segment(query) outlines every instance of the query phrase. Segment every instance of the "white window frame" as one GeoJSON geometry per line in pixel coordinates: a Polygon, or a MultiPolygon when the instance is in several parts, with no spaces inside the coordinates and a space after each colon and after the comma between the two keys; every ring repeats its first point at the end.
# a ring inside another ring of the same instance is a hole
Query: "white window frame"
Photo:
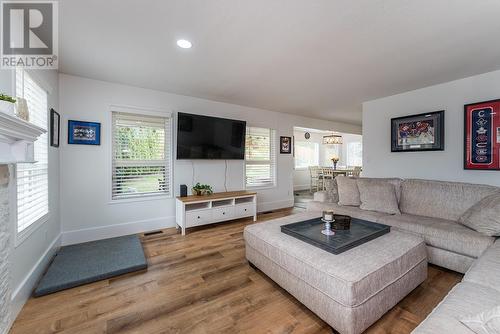
{"type": "Polygon", "coordinates": [[[247,126],[247,132],[249,128],[260,128],[270,130],[270,150],[271,160],[260,160],[250,161],[246,159],[246,141],[245,144],[245,161],[244,176],[243,174],[245,185],[245,189],[250,190],[269,189],[276,188],[278,183],[277,170],[277,162],[278,158],[277,153],[277,138],[275,129],[258,126],[247,126]],[[271,184],[251,186],[246,184],[246,174],[247,164],[265,164],[268,163],[271,165],[273,176],[273,183],[271,184]]]}
{"type": "MultiPolygon", "coordinates": [[[[50,126],[49,115],[49,97],[51,94],[51,87],[34,73],[32,71],[22,70],[24,75],[28,75],[38,86],[46,92],[47,98],[46,115],[47,123],[47,133],[47,198],[48,204],[46,213],[34,221],[21,231],[18,230],[18,195],[17,164],[8,169],[11,175],[9,194],[10,219],[13,225],[14,232],[14,247],[18,247],[43,225],[50,219],[50,187],[50,141],[48,127],[50,126]]],[[[13,70],[13,90],[16,97],[21,95],[16,89],[18,77],[17,76],[16,70],[13,70]]]]}
{"type": "Polygon", "coordinates": [[[174,144],[173,136],[174,122],[173,113],[170,111],[133,106],[115,105],[110,105],[108,109],[109,110],[107,120],[110,129],[105,138],[109,141],[108,162],[108,191],[108,204],[112,205],[136,202],[153,201],[169,199],[173,198],[174,194],[174,186],[173,182],[174,178],[174,168],[173,164],[174,144]],[[150,116],[168,118],[170,119],[169,130],[165,135],[165,140],[169,139],[169,156],[166,160],[168,163],[168,176],[165,181],[170,185],[168,194],[159,193],[157,194],[148,194],[131,198],[113,199],[112,195],[113,157],[113,135],[114,131],[113,126],[113,112],[128,113],[138,115],[150,116]]]}
{"type": "Polygon", "coordinates": [[[294,144],[294,169],[297,170],[307,170],[311,166],[318,166],[321,164],[320,159],[320,154],[321,148],[319,143],[309,141],[301,140],[299,141],[295,141],[294,144]],[[314,144],[316,149],[316,155],[317,163],[313,164],[309,166],[303,166],[297,167],[296,163],[297,159],[297,154],[296,145],[300,143],[305,143],[314,144]]]}

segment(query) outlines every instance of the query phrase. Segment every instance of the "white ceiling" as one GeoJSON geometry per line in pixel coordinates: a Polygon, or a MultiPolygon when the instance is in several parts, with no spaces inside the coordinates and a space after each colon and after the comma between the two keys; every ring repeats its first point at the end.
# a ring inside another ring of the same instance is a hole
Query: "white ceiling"
{"type": "Polygon", "coordinates": [[[60,0],[60,71],[66,73],[226,102],[325,119],[361,123],[361,102],[493,70],[500,68],[500,0],[155,0],[60,0]],[[190,39],[194,48],[187,50],[179,49],[174,43],[180,38],[190,39]]]}

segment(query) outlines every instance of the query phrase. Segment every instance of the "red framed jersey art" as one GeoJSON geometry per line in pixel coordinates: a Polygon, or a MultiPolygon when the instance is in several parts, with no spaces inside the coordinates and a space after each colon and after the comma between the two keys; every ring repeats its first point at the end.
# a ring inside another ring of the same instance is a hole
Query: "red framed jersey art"
{"type": "Polygon", "coordinates": [[[464,110],[464,169],[485,170],[500,170],[500,99],[465,105],[464,110]]]}

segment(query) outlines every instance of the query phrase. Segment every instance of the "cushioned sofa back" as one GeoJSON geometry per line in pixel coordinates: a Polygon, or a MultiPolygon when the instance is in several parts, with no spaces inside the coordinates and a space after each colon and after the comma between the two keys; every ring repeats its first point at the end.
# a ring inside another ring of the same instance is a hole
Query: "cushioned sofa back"
{"type": "Polygon", "coordinates": [[[456,221],[472,206],[483,198],[496,192],[500,191],[500,188],[491,186],[465,183],[412,179],[402,180],[401,191],[400,209],[402,213],[452,220],[456,221]]]}

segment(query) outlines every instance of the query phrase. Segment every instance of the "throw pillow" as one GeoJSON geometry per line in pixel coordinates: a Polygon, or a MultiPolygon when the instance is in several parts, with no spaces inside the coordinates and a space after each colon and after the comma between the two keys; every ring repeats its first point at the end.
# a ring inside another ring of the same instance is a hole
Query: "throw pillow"
{"type": "Polygon", "coordinates": [[[500,333],[500,306],[497,306],[491,309],[472,316],[468,316],[461,319],[460,318],[460,322],[474,332],[478,334],[496,334],[500,333]]]}
{"type": "Polygon", "coordinates": [[[339,197],[338,204],[344,206],[358,206],[361,204],[359,191],[357,184],[357,179],[344,176],[338,176],[334,179],[337,181],[338,197],[339,197]]]}
{"type": "Polygon", "coordinates": [[[326,179],[325,181],[324,179],[326,193],[327,193],[328,200],[329,202],[338,203],[339,199],[339,198],[336,179],[326,179]]]}
{"type": "Polygon", "coordinates": [[[361,203],[360,208],[364,210],[368,210],[391,214],[401,214],[398,204],[395,187],[394,185],[386,180],[368,179],[358,179],[357,181],[361,203]]]}
{"type": "Polygon", "coordinates": [[[480,233],[490,236],[500,236],[500,193],[495,193],[484,198],[466,211],[459,220],[460,223],[480,233]]]}

